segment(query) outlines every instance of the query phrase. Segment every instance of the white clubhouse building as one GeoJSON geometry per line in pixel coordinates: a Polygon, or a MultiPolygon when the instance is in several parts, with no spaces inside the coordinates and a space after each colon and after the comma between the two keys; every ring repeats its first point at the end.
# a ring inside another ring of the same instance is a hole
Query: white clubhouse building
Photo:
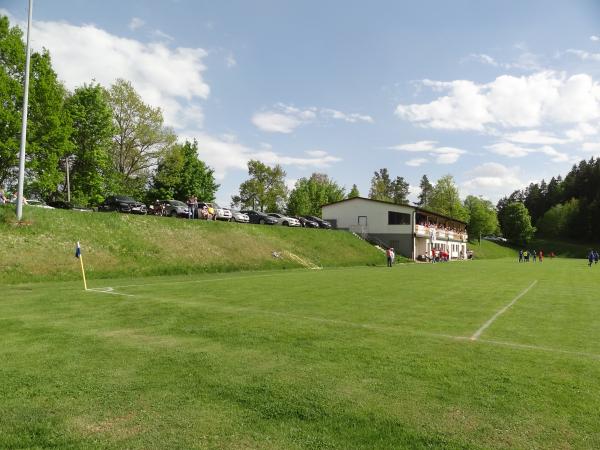
{"type": "Polygon", "coordinates": [[[402,205],[389,202],[357,197],[322,206],[322,217],[331,223],[333,228],[349,230],[372,242],[378,243],[385,247],[393,247],[397,253],[409,258],[416,259],[420,256],[430,256],[433,249],[448,253],[450,259],[463,259],[467,257],[467,249],[466,244],[468,239],[465,222],[441,215],[421,208],[408,205],[402,205]]]}

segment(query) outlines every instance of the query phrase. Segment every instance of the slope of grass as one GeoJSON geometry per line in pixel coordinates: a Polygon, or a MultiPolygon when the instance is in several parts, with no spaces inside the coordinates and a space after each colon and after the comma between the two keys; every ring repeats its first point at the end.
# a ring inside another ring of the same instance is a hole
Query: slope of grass
{"type": "Polygon", "coordinates": [[[135,280],[93,280],[93,286],[111,286],[118,295],[82,291],[79,282],[35,283],[5,287],[0,298],[0,448],[140,449],[144,448],[369,449],[435,448],[464,449],[584,449],[600,448],[600,326],[600,303],[593,294],[600,289],[599,267],[588,268],[583,261],[553,259],[534,264],[518,264],[515,260],[499,259],[457,263],[358,268],[161,277],[135,280]],[[475,341],[468,337],[527,288],[531,288],[475,341]]]}
{"type": "Polygon", "coordinates": [[[468,243],[468,249],[474,251],[474,259],[494,259],[511,257],[516,257],[518,253],[516,250],[508,245],[482,239],[480,243],[476,241],[468,243]]]}
{"type": "Polygon", "coordinates": [[[293,268],[302,267],[301,263],[284,254],[290,252],[317,265],[325,267],[382,264],[385,258],[378,250],[347,232],[312,229],[291,229],[286,227],[186,220],[149,216],[137,216],[114,213],[91,213],[57,210],[48,210],[32,207],[25,208],[25,225],[15,225],[14,220],[14,207],[0,207],[0,234],[2,241],[0,248],[0,276],[4,282],[17,282],[54,279],[75,279],[79,277],[79,265],[73,254],[76,242],[81,241],[86,269],[91,278],[129,276],[293,268]],[[274,257],[273,252],[279,253],[281,257],[274,257]]]}

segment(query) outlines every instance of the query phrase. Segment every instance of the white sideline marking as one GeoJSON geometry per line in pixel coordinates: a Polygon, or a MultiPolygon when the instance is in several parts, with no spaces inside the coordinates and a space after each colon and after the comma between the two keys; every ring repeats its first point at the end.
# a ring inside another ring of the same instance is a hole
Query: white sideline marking
{"type": "MultiPolygon", "coordinates": [[[[303,269],[291,269],[284,271],[277,272],[269,271],[271,273],[242,276],[233,276],[217,278],[208,278],[210,277],[194,280],[188,280],[166,281],[141,284],[120,285],[114,286],[117,288],[140,287],[159,285],[173,284],[201,283],[215,281],[233,281],[240,279],[262,278],[280,276],[285,274],[302,273],[309,273],[307,269],[301,268],[303,269]]],[[[329,268],[324,269],[324,273],[327,273],[335,271],[347,271],[355,269],[360,269],[371,268],[368,266],[348,266],[350,267],[329,268]]]]}
{"type": "Polygon", "coordinates": [[[537,284],[538,280],[534,280],[526,289],[519,294],[507,305],[500,310],[495,314],[474,333],[470,338],[472,340],[477,340],[480,336],[496,319],[513,305],[518,300],[523,296],[532,288],[537,284]]]}
{"type": "Polygon", "coordinates": [[[103,288],[88,288],[87,291],[91,291],[100,293],[116,295],[127,296],[133,297],[135,295],[117,292],[116,293],[112,287],[105,287],[103,288]]]}

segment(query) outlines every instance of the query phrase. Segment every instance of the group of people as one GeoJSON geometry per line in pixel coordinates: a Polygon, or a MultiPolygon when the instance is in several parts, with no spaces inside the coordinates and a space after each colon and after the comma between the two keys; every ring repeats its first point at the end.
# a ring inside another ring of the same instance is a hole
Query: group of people
{"type": "Polygon", "coordinates": [[[448,231],[456,233],[464,233],[464,230],[461,230],[450,226],[439,224],[429,222],[425,221],[426,222],[420,222],[419,225],[430,228],[434,228],[437,230],[441,230],[448,231]]]}
{"type": "MultiPolygon", "coordinates": [[[[16,204],[17,202],[18,197],[16,192],[11,195],[11,194],[7,193],[2,189],[0,189],[0,205],[12,203],[16,204]]],[[[27,204],[27,200],[23,196],[23,204],[27,204]]]]}
{"type": "MultiPolygon", "coordinates": [[[[519,263],[524,262],[530,262],[531,259],[534,262],[543,262],[544,254],[543,250],[535,251],[537,250],[528,251],[530,250],[519,250],[519,263]]],[[[549,256],[552,258],[555,256],[552,251],[549,256]]]]}
{"type": "Polygon", "coordinates": [[[188,197],[186,203],[189,209],[189,218],[193,219],[216,220],[216,212],[212,205],[203,202],[199,202],[196,196],[193,195],[188,197]]]}
{"type": "Polygon", "coordinates": [[[594,250],[590,250],[589,254],[588,255],[588,266],[591,267],[593,263],[594,264],[597,264],[600,257],[599,253],[598,252],[594,250]]]}

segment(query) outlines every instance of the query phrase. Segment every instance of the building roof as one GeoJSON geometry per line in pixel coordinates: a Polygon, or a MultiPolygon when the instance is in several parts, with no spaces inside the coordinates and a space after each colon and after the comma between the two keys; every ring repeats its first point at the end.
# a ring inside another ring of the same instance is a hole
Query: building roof
{"type": "Polygon", "coordinates": [[[326,204],[321,206],[322,208],[328,206],[332,205],[351,201],[357,199],[363,200],[371,202],[387,204],[388,205],[401,206],[408,207],[414,210],[424,213],[433,215],[449,220],[462,223],[466,225],[468,223],[461,220],[457,219],[429,210],[415,206],[407,204],[400,204],[392,202],[381,200],[372,199],[358,196],[348,199],[344,199],[339,201],[326,204]]]}

